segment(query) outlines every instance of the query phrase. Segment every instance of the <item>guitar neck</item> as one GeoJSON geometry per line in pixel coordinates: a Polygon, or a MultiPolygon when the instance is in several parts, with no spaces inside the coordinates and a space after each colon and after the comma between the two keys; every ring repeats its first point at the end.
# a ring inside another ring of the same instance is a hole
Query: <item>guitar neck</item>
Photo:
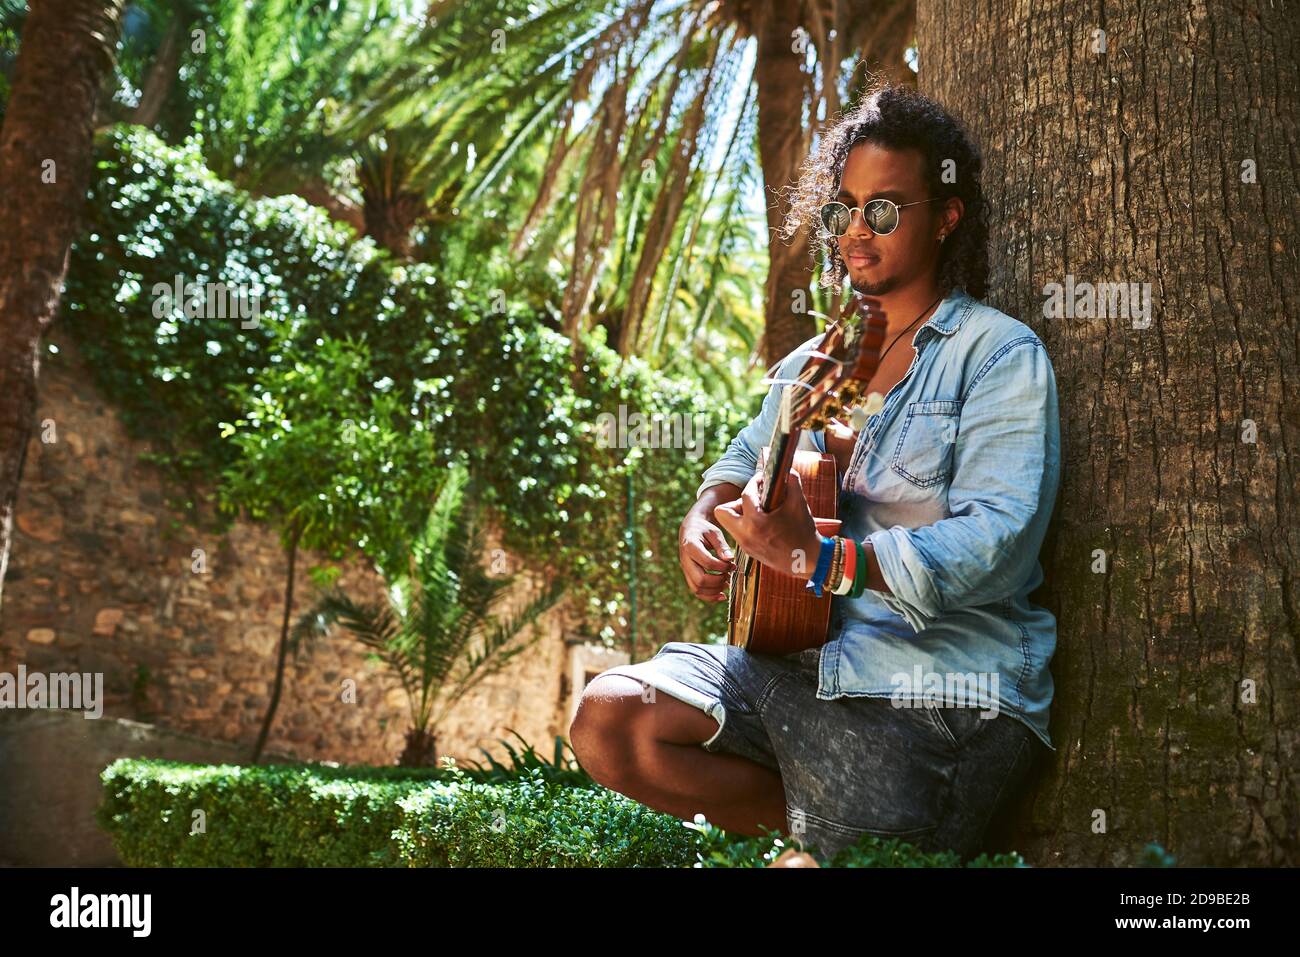
{"type": "Polygon", "coordinates": [[[779,507],[784,500],[789,473],[793,461],[799,435],[801,430],[796,429],[789,432],[783,432],[779,423],[774,427],[773,434],[768,445],[768,454],[764,464],[762,482],[760,493],[760,508],[765,512],[770,512],[779,507]]]}
{"type": "Polygon", "coordinates": [[[855,330],[837,319],[827,328],[814,353],[821,361],[806,365],[798,378],[799,387],[808,391],[798,394],[798,412],[789,394],[785,396],[767,448],[767,456],[761,467],[760,507],[765,512],[774,511],[784,501],[788,479],[800,436],[806,425],[823,429],[827,414],[825,401],[829,385],[841,387],[836,399],[858,396],[858,386],[870,381],[878,367],[886,325],[883,314],[873,313],[867,308],[868,300],[860,297],[855,301],[854,312],[863,320],[861,330],[855,330]]]}

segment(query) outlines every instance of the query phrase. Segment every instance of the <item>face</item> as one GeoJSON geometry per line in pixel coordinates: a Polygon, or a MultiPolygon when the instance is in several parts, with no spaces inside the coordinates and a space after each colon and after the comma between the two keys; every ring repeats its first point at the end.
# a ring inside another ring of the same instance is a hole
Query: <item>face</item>
{"type": "MultiPolygon", "coordinates": [[[[960,217],[962,202],[954,197],[945,202],[925,203],[898,210],[899,223],[892,233],[883,236],[873,233],[866,225],[859,210],[852,213],[848,231],[837,240],[853,289],[864,295],[880,296],[918,282],[930,282],[936,270],[940,248],[939,235],[951,232],[960,217]]],[[[874,198],[889,199],[900,206],[932,197],[923,177],[923,156],[918,150],[890,150],[873,143],[861,143],[851,148],[845,164],[838,201],[855,208],[874,198]]]]}

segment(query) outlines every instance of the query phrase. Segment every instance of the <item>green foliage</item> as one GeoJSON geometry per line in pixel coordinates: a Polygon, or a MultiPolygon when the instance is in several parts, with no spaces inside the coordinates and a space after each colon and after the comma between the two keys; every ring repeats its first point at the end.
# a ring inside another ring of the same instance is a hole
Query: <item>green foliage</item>
{"type": "Polygon", "coordinates": [[[485,679],[500,672],[518,654],[533,644],[542,633],[535,629],[530,639],[518,640],[520,634],[563,595],[563,577],[557,576],[521,609],[507,616],[498,606],[518,577],[484,570],[480,559],[487,550],[477,505],[465,505],[463,497],[469,473],[458,463],[446,473],[444,482],[418,533],[406,548],[393,550],[394,560],[381,562],[380,570],[388,583],[384,602],[374,604],[355,599],[336,587],[325,592],[294,628],[295,645],[324,634],[335,624],[341,625],[398,676],[409,703],[411,727],[418,740],[438,726],[452,706],[485,679]]]}
{"type": "Polygon", "coordinates": [[[421,790],[399,799],[404,812],[404,825],[395,835],[402,863],[408,866],[468,867],[680,867],[690,856],[695,841],[678,821],[609,790],[569,787],[549,782],[535,769],[509,785],[485,784],[460,776],[454,791],[421,790]]]}
{"type": "Polygon", "coordinates": [[[101,139],[83,239],[75,245],[65,298],[65,321],[99,385],[134,434],[149,439],[189,505],[229,482],[225,500],[266,515],[325,493],[311,519],[333,539],[353,542],[381,562],[399,528],[413,529],[423,482],[463,457],[475,498],[495,511],[509,552],[573,573],[575,607],[588,609],[609,641],[625,638],[629,624],[627,493],[630,473],[636,530],[638,604],[655,612],[638,618],[641,653],[668,639],[698,637],[723,631],[725,609],[700,603],[685,591],[677,564],[676,530],[704,470],[754,410],[709,399],[695,381],[668,378],[589,339],[576,369],[568,340],[548,327],[545,291],[513,285],[510,262],[487,252],[470,280],[436,273],[427,264],[400,265],[298,198],[254,199],[210,174],[194,141],[172,149],[139,128],[115,127],[101,139]],[[629,413],[701,416],[700,450],[601,447],[599,414],[618,416],[620,403],[629,413]],[[240,283],[262,295],[258,323],[208,318],[154,291],[182,281],[240,283]],[[343,442],[348,418],[355,420],[357,445],[343,442]],[[310,433],[300,440],[283,427],[285,419],[310,433]]]}
{"type": "MultiPolygon", "coordinates": [[[[269,193],[290,191],[294,185],[319,177],[338,144],[330,138],[331,117],[341,104],[354,98],[372,68],[401,53],[398,15],[388,0],[372,0],[366,3],[320,3],[313,0],[262,0],[256,4],[237,1],[211,3],[194,26],[204,29],[203,51],[194,53],[189,36],[179,78],[159,126],[177,140],[192,132],[200,133],[208,166],[247,188],[269,193]]],[[[125,71],[141,82],[146,63],[125,71]]],[[[155,15],[159,31],[171,11],[155,15]]]]}
{"type": "Polygon", "coordinates": [[[593,320],[616,332],[626,317],[637,330],[627,351],[648,356],[676,373],[708,365],[719,395],[744,390],[744,347],[752,347],[763,327],[762,280],[766,260],[757,141],[757,99],[744,94],[755,80],[746,31],[726,13],[697,19],[694,8],[607,3],[602,0],[484,0],[474,4],[443,4],[425,27],[401,32],[402,53],[376,65],[351,102],[340,103],[336,140],[363,154],[374,150],[366,140],[382,133],[393,159],[383,169],[436,207],[460,211],[456,223],[491,221],[500,229],[498,243],[513,242],[535,197],[545,194],[518,249],[519,268],[577,268],[585,256],[600,262],[587,316],[574,317],[584,329],[593,320]],[[610,204],[610,236],[590,229],[602,199],[610,204]],[[446,160],[462,150],[476,159],[471,165],[446,160]]]}
{"type": "Polygon", "coordinates": [[[981,854],[963,864],[955,852],[926,852],[897,839],[885,839],[866,834],[855,844],[828,856],[813,845],[801,845],[770,830],[762,837],[737,837],[728,834],[698,815],[694,822],[686,825],[698,831],[700,838],[694,868],[766,867],[790,847],[801,847],[822,867],[866,868],[871,867],[1027,867],[1019,853],[993,855],[981,854]]]}
{"type": "Polygon", "coordinates": [[[391,266],[370,242],[354,242],[350,230],[335,225],[320,211],[295,198],[253,199],[211,174],[203,165],[195,142],[174,150],[141,129],[113,127],[100,140],[83,237],[74,245],[62,317],[92,366],[98,383],[117,403],[129,430],[152,441],[172,475],[191,490],[184,504],[198,504],[200,487],[211,483],[238,458],[239,448],[221,440],[220,423],[236,421],[244,411],[241,400],[279,360],[278,350],[297,340],[304,348],[321,334],[371,343],[371,361],[380,366],[392,362],[391,341],[407,337],[397,325],[439,308],[437,280],[427,272],[402,283],[400,308],[391,266]],[[234,319],[209,318],[160,293],[178,278],[184,283],[220,282],[241,286],[260,298],[257,325],[234,319]]]}
{"type": "MultiPolygon", "coordinates": [[[[557,766],[525,761],[483,772],[449,765],[437,769],[301,766],[204,766],[152,759],[119,759],[103,771],[104,797],[96,816],[127,866],[242,866],[765,867],[787,846],[777,835],[751,839],[728,834],[698,817],[693,824],[652,810],[613,791],[556,774],[557,766]]],[[[898,842],[867,838],[820,864],[839,867],[955,867],[955,854],[925,854],[898,842]]],[[[1025,866],[1015,854],[975,858],[967,867],[1025,866]]]]}
{"type": "Polygon", "coordinates": [[[12,76],[20,40],[21,26],[25,16],[25,4],[14,2],[10,0],[0,0],[0,123],[2,125],[12,83],[12,76]]]}
{"type": "Polygon", "coordinates": [[[120,858],[129,866],[223,866],[230,867],[311,866],[391,866],[397,863],[390,835],[400,823],[399,799],[410,792],[436,785],[437,772],[389,768],[334,768],[323,766],[203,766],[156,760],[118,759],[101,772],[105,798],[97,810],[97,821],[112,837],[120,858]]]}
{"type": "Polygon", "coordinates": [[[427,466],[435,457],[432,433],[401,397],[376,387],[367,343],[319,337],[305,353],[300,342],[287,342],[276,351],[278,362],[268,367],[253,386],[241,385],[233,390],[244,412],[233,422],[220,425],[239,455],[225,470],[219,496],[224,507],[234,513],[243,508],[251,517],[302,531],[302,544],[341,558],[348,547],[359,547],[383,566],[400,561],[410,530],[418,525],[440,474],[427,466]]]}
{"type": "Polygon", "coordinates": [[[576,755],[566,740],[560,735],[555,736],[553,755],[549,761],[544,758],[513,729],[506,729],[520,741],[523,749],[517,749],[506,739],[496,739],[507,751],[509,763],[501,762],[485,749],[479,748],[487,760],[487,765],[472,759],[464,763],[477,772],[477,779],[490,783],[500,783],[511,780],[523,774],[536,771],[546,780],[558,783],[595,789],[598,785],[577,762],[576,755]],[[566,750],[571,757],[565,757],[566,750]]]}

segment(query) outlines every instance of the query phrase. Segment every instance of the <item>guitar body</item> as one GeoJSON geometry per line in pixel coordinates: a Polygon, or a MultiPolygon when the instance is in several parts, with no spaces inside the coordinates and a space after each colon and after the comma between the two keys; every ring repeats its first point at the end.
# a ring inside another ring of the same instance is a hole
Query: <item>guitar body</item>
{"type": "MultiPolygon", "coordinates": [[[[820,599],[807,588],[807,575],[800,578],[763,565],[738,548],[735,552],[736,567],[729,595],[728,642],[754,653],[782,656],[823,645],[828,639],[832,596],[826,591],[820,599]]],[[[803,491],[820,532],[830,535],[839,529],[837,516],[839,484],[836,460],[828,454],[805,450],[794,452],[792,468],[799,474],[803,491]]],[[[814,564],[818,557],[812,554],[807,560],[814,564]]],[[[769,450],[763,449],[764,460],[769,450]]]]}
{"type": "MultiPolygon", "coordinates": [[[[781,507],[790,471],[796,472],[812,516],[821,535],[835,535],[839,532],[838,506],[840,490],[836,459],[830,454],[798,449],[798,435],[805,429],[824,430],[832,415],[857,401],[879,366],[887,323],[874,298],[857,295],[852,312],[861,320],[856,326],[833,320],[795,380],[786,380],[770,442],[761,451],[758,466],[758,508],[767,513],[781,507]]],[[[827,643],[833,595],[824,589],[820,599],[806,587],[814,568],[807,568],[801,577],[762,565],[737,546],[729,593],[728,642],[754,653],[785,657],[827,643]]],[[[878,393],[872,393],[867,406],[884,400],[878,393]]],[[[806,558],[815,566],[817,554],[806,558]]]]}

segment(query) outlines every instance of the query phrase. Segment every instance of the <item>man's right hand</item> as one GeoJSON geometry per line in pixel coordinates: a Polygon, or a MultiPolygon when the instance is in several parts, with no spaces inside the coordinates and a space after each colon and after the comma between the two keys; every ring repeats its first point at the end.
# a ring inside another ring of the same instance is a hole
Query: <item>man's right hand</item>
{"type": "Polygon", "coordinates": [[[730,577],[735,568],[734,557],[722,531],[714,522],[693,510],[684,520],[679,531],[679,560],[688,586],[694,595],[705,601],[717,602],[728,600],[730,577]]]}

